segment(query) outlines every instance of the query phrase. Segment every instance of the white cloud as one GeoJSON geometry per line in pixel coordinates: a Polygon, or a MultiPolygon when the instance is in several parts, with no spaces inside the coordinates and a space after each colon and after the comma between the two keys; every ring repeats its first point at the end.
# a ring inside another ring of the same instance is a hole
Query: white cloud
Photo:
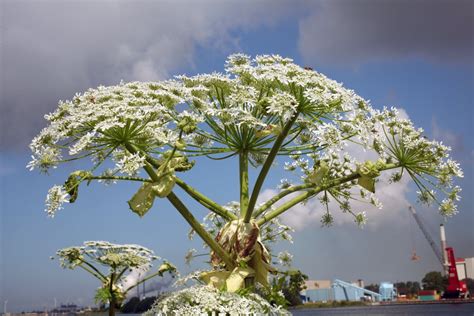
{"type": "Polygon", "coordinates": [[[454,132],[444,128],[440,127],[435,117],[433,117],[431,123],[431,130],[433,139],[438,140],[436,141],[441,141],[445,144],[451,147],[453,151],[460,153],[464,151],[464,144],[462,135],[454,133],[454,132]]]}
{"type": "MultiPolygon", "coordinates": [[[[404,176],[400,182],[391,184],[389,182],[390,174],[386,172],[379,177],[379,181],[376,186],[376,195],[383,206],[381,210],[369,204],[360,202],[352,202],[353,212],[366,211],[368,219],[368,229],[375,229],[380,225],[386,224],[390,222],[394,225],[406,225],[406,220],[407,208],[410,203],[408,199],[408,194],[410,190],[410,177],[404,176]]],[[[313,198],[304,204],[298,204],[281,216],[282,221],[296,230],[301,230],[309,227],[320,226],[321,217],[326,211],[325,206],[321,204],[317,198],[313,198]]],[[[329,208],[334,218],[334,225],[356,225],[352,215],[343,213],[335,202],[331,202],[329,208]]],[[[267,189],[262,192],[260,200],[264,202],[279,192],[273,189],[267,189]]],[[[296,196],[295,193],[284,198],[276,205],[280,205],[285,202],[296,196]]]]}
{"type": "MultiPolygon", "coordinates": [[[[394,225],[406,225],[406,219],[407,209],[410,202],[408,198],[411,188],[411,178],[405,173],[401,181],[394,183],[389,183],[391,172],[383,172],[379,178],[376,187],[376,195],[383,206],[382,211],[371,204],[355,201],[351,202],[353,212],[366,211],[368,219],[368,229],[376,229],[378,226],[390,223],[394,225]]],[[[308,227],[319,226],[321,217],[326,211],[325,205],[322,205],[316,197],[303,204],[298,204],[282,215],[282,219],[286,224],[291,226],[298,231],[308,227]]],[[[342,213],[337,203],[331,202],[329,206],[330,211],[334,218],[334,225],[356,225],[353,216],[346,213],[342,213]]],[[[359,145],[349,144],[346,148],[346,152],[358,161],[375,160],[378,158],[377,153],[366,151],[359,145]]],[[[259,198],[259,202],[264,202],[279,192],[273,189],[266,189],[259,198]]],[[[277,205],[284,203],[297,195],[297,193],[293,193],[280,201],[277,205]]],[[[398,115],[402,118],[409,118],[405,110],[400,107],[398,115]]],[[[354,190],[358,191],[358,186],[354,190]]]]}

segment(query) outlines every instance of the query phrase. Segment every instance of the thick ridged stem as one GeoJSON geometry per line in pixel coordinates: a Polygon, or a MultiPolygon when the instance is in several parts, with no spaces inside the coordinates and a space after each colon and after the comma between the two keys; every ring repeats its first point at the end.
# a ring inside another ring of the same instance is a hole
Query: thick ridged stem
{"type": "Polygon", "coordinates": [[[115,295],[113,291],[113,285],[115,281],[115,273],[112,273],[110,279],[109,289],[110,295],[109,306],[108,315],[111,316],[115,316],[115,311],[116,299],[115,295]]]}
{"type": "MultiPolygon", "coordinates": [[[[237,219],[237,216],[227,210],[216,202],[211,199],[200,192],[195,188],[184,182],[184,181],[177,177],[176,180],[176,184],[179,186],[189,195],[195,200],[202,205],[212,212],[213,212],[222,217],[228,220],[232,220],[237,219]]],[[[155,168],[157,168],[161,165],[155,159],[145,154],[146,160],[149,164],[155,168]]],[[[131,148],[126,147],[129,151],[133,152],[134,149],[132,145],[131,148]]]]}
{"type": "Polygon", "coordinates": [[[257,226],[261,226],[263,225],[274,218],[278,216],[289,209],[295,205],[299,203],[320,192],[320,190],[314,189],[313,190],[309,190],[303,193],[289,201],[285,203],[279,207],[265,215],[256,221],[257,226]]]}
{"type": "Polygon", "coordinates": [[[244,218],[244,222],[248,223],[250,221],[257,199],[266,177],[281,146],[298,116],[299,112],[296,112],[293,116],[285,125],[282,131],[278,136],[266,160],[265,161],[259,174],[252,192],[249,202],[248,209],[244,218]]]}
{"type": "MultiPolygon", "coordinates": [[[[202,226],[201,224],[192,214],[177,196],[172,192],[166,197],[171,203],[178,211],[190,225],[193,229],[203,240],[225,263],[229,269],[233,268],[234,264],[230,257],[226,252],[202,226]]],[[[147,162],[143,167],[153,181],[157,182],[159,180],[158,176],[152,166],[147,162]]],[[[132,153],[137,152],[135,148],[131,145],[127,144],[126,148],[132,153]]]]}
{"type": "Polygon", "coordinates": [[[280,200],[284,197],[292,193],[314,187],[314,184],[310,183],[305,184],[293,186],[292,186],[284,190],[283,190],[263,204],[262,206],[255,210],[254,217],[255,218],[256,218],[261,214],[264,212],[274,204],[280,200]]]}
{"type": "Polygon", "coordinates": [[[176,184],[180,187],[194,199],[199,203],[204,206],[211,211],[221,216],[227,220],[233,220],[237,219],[237,216],[227,210],[203,194],[198,191],[193,187],[189,185],[182,180],[178,178],[176,180],[176,184]]]}
{"type": "Polygon", "coordinates": [[[245,218],[248,211],[249,197],[248,164],[248,152],[244,150],[239,155],[239,170],[240,192],[240,213],[242,218],[245,218]]]}
{"type": "Polygon", "coordinates": [[[167,198],[178,211],[181,214],[194,230],[219,257],[223,260],[227,267],[227,269],[232,270],[235,266],[230,256],[204,228],[199,221],[196,220],[186,207],[172,191],[167,198]]]}

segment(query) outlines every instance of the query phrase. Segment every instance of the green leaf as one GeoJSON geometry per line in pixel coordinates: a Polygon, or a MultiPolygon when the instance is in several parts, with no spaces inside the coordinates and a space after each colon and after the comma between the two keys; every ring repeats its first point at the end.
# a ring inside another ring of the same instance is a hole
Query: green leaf
{"type": "Polygon", "coordinates": [[[165,175],[160,178],[159,182],[153,183],[152,187],[153,193],[157,196],[161,198],[164,198],[168,196],[171,192],[176,182],[176,177],[173,172],[165,175]]]}
{"type": "Polygon", "coordinates": [[[252,258],[249,262],[249,266],[255,271],[255,280],[259,283],[265,287],[269,288],[268,277],[268,272],[274,272],[275,270],[271,265],[264,260],[265,256],[265,250],[263,249],[264,245],[258,242],[255,247],[255,252],[252,258]]]}
{"type": "Polygon", "coordinates": [[[373,193],[375,193],[375,179],[372,178],[368,176],[363,176],[358,179],[358,183],[360,186],[373,193]]]}
{"type": "Polygon", "coordinates": [[[165,272],[170,272],[168,273],[172,274],[177,272],[177,268],[175,266],[168,262],[164,262],[159,268],[158,270],[158,274],[163,277],[163,276],[165,272]]]}
{"type": "Polygon", "coordinates": [[[66,181],[64,185],[65,190],[67,191],[70,197],[69,200],[70,203],[74,203],[78,196],[78,192],[80,183],[87,178],[87,177],[93,175],[88,171],[79,170],[71,173],[66,181]]]}
{"type": "Polygon", "coordinates": [[[379,161],[375,163],[371,161],[366,161],[362,164],[357,165],[357,172],[363,177],[365,176],[373,178],[378,177],[380,174],[380,170],[383,166],[383,162],[379,161]]]}
{"type": "Polygon", "coordinates": [[[189,161],[187,157],[179,155],[175,155],[169,162],[169,167],[173,169],[177,172],[182,172],[190,170],[194,165],[196,161],[189,161]]]}
{"type": "Polygon", "coordinates": [[[229,276],[231,272],[229,271],[217,271],[213,270],[215,271],[208,271],[204,272],[199,275],[199,279],[206,283],[207,284],[212,286],[217,289],[225,288],[226,284],[226,281],[229,276]]]}
{"type": "Polygon", "coordinates": [[[329,170],[327,163],[325,161],[321,161],[320,166],[315,169],[314,170],[307,178],[308,181],[315,184],[315,185],[319,185],[324,177],[325,177],[329,170]]]}
{"type": "Polygon", "coordinates": [[[97,289],[94,299],[96,304],[99,303],[107,304],[112,297],[108,288],[102,287],[97,289]]]}
{"type": "Polygon", "coordinates": [[[245,287],[245,280],[246,278],[251,276],[255,273],[253,269],[252,268],[248,268],[236,267],[229,276],[226,280],[226,285],[227,291],[231,292],[235,292],[245,287]]]}
{"type": "Polygon", "coordinates": [[[152,206],[155,198],[155,190],[154,192],[153,184],[149,183],[144,183],[135,194],[128,202],[130,209],[141,217],[143,217],[149,210],[152,206]]]}

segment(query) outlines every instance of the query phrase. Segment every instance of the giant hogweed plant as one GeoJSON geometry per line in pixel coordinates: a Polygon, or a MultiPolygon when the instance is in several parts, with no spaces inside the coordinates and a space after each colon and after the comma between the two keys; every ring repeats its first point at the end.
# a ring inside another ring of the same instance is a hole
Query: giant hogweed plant
{"type": "Polygon", "coordinates": [[[366,222],[365,213],[353,209],[354,201],[364,201],[378,205],[375,193],[376,183],[381,173],[390,173],[390,182],[398,182],[405,174],[410,176],[418,188],[419,200],[425,203],[436,203],[441,214],[448,216],[455,214],[460,188],[453,184],[453,178],[463,176],[460,166],[449,157],[450,147],[424,137],[423,130],[415,128],[410,120],[401,118],[395,108],[378,110],[353,91],[309,68],[302,68],[288,59],[275,55],[250,58],[240,53],[227,58],[225,74],[217,73],[178,77],[167,81],[121,83],[115,86],[99,87],[74,96],[71,101],[61,101],[56,111],[45,116],[49,124],[31,143],[33,158],[28,167],[45,172],[61,164],[80,159],[90,158],[93,164],[89,170],[74,171],[63,185],[55,185],[48,191],[46,212],[52,217],[66,203],[76,201],[80,183],[98,180],[108,182],[133,181],[140,184],[136,193],[128,202],[131,210],[142,217],[148,212],[157,198],[167,199],[210,248],[213,270],[202,275],[203,279],[219,288],[235,291],[255,281],[267,286],[267,271],[273,271],[268,250],[262,237],[262,232],[267,232],[278,217],[296,205],[316,198],[327,208],[321,219],[322,225],[330,225],[334,219],[329,204],[337,203],[342,211],[353,217],[358,224],[366,222]],[[181,172],[192,172],[193,165],[204,159],[223,160],[236,157],[240,192],[237,208],[232,209],[216,202],[205,192],[182,179],[181,172]],[[286,158],[285,167],[298,181],[294,183],[283,180],[278,193],[261,204],[256,203],[270,171],[277,168],[275,162],[286,158]],[[182,195],[187,195],[211,212],[219,226],[205,228],[182,201],[182,195]],[[344,150],[349,143],[376,154],[377,160],[358,161],[344,150]],[[256,168],[256,181],[249,183],[249,167],[256,168]],[[104,162],[112,160],[115,168],[106,169],[104,162]]]}
{"type": "Polygon", "coordinates": [[[146,281],[158,276],[163,277],[167,272],[174,277],[177,273],[176,268],[168,262],[164,261],[157,270],[131,285],[127,285],[126,280],[130,272],[135,271],[139,271],[145,273],[150,270],[153,261],[161,259],[150,250],[142,246],[127,244],[115,244],[104,241],[86,241],[83,246],[77,246],[65,248],[58,250],[56,254],[63,268],[73,269],[80,268],[87,272],[100,281],[101,285],[96,292],[95,298],[98,303],[109,304],[109,316],[114,316],[116,307],[120,307],[130,291],[146,281]]]}

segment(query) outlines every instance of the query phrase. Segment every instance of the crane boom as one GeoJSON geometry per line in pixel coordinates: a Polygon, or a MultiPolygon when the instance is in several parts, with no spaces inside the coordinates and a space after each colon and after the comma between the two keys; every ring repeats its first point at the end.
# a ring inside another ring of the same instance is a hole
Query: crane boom
{"type": "Polygon", "coordinates": [[[423,223],[416,212],[416,211],[410,204],[409,209],[410,211],[425,237],[429,243],[435,254],[437,258],[443,267],[443,271],[445,266],[443,256],[439,248],[436,244],[431,236],[428,232],[423,223]]]}

